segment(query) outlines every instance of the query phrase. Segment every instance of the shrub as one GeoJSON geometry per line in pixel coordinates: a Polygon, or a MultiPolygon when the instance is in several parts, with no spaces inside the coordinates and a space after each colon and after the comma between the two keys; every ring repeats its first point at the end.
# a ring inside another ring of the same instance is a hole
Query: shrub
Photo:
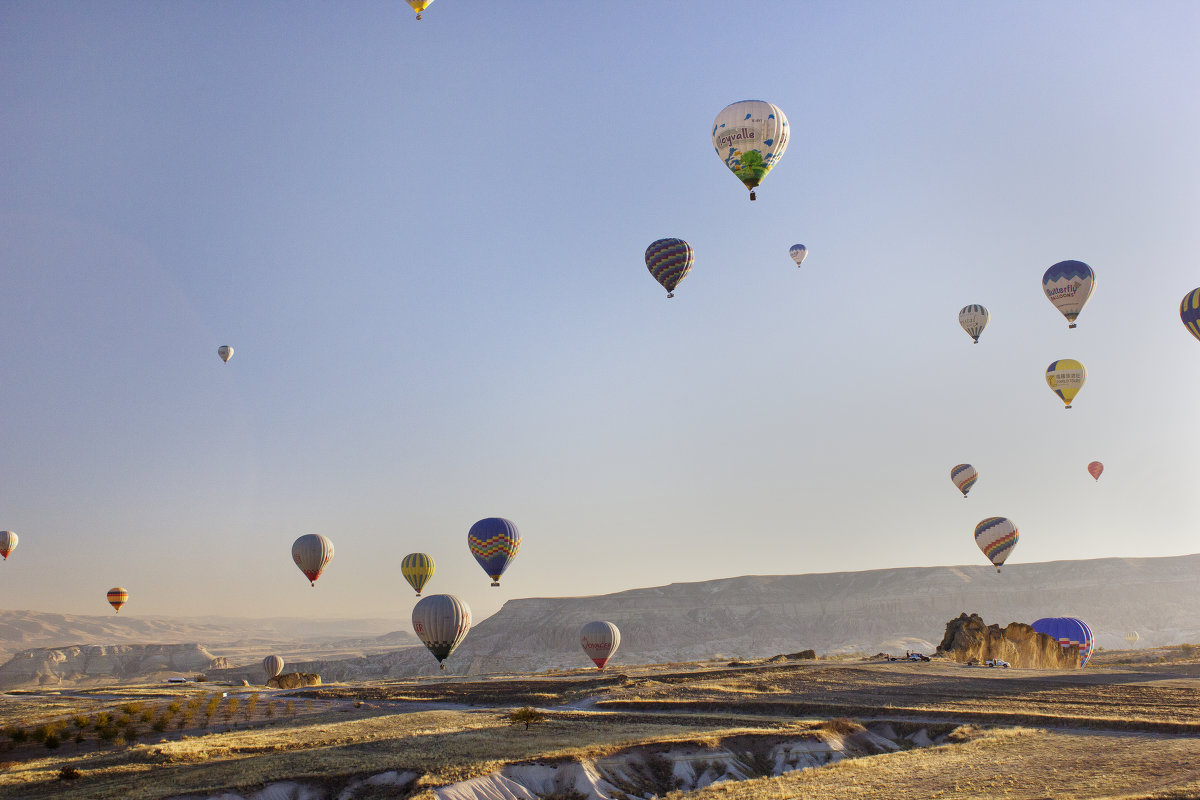
{"type": "Polygon", "coordinates": [[[863,730],[863,727],[858,723],[848,718],[843,717],[821,722],[818,727],[823,730],[841,735],[850,735],[863,730]]]}
{"type": "Polygon", "coordinates": [[[43,742],[44,746],[48,749],[57,749],[61,744],[61,740],[56,733],[50,733],[45,738],[43,742]]]}
{"type": "Polygon", "coordinates": [[[72,719],[73,724],[81,731],[86,729],[90,724],[89,718],[83,715],[75,715],[72,719]]]}
{"type": "Polygon", "coordinates": [[[132,702],[128,702],[121,705],[120,708],[124,715],[131,717],[139,712],[142,707],[141,703],[132,702]]]}
{"type": "Polygon", "coordinates": [[[113,743],[117,736],[118,730],[114,725],[106,725],[97,731],[98,743],[113,743]]]}
{"type": "Polygon", "coordinates": [[[19,744],[24,743],[28,737],[28,733],[23,728],[17,727],[9,730],[8,735],[14,743],[19,744]]]}
{"type": "Polygon", "coordinates": [[[59,771],[59,780],[74,780],[81,777],[81,772],[77,768],[70,766],[62,766],[59,771]]]}
{"type": "Polygon", "coordinates": [[[1180,652],[1183,657],[1188,658],[1192,658],[1195,654],[1196,649],[1194,645],[1185,643],[1185,644],[1180,645],[1180,652]]]}
{"type": "Polygon", "coordinates": [[[168,726],[169,720],[165,714],[164,716],[157,719],[152,723],[151,728],[156,732],[161,733],[165,731],[168,726]]]}
{"type": "Polygon", "coordinates": [[[141,721],[145,723],[151,722],[154,718],[155,714],[153,709],[147,708],[141,712],[140,717],[141,721]]]}
{"type": "Polygon", "coordinates": [[[531,724],[542,723],[546,721],[546,715],[542,712],[531,707],[524,707],[511,712],[508,716],[509,724],[524,724],[526,731],[531,724]]]}
{"type": "Polygon", "coordinates": [[[106,712],[99,712],[94,719],[94,725],[97,730],[99,730],[108,726],[110,722],[110,715],[106,712]]]}
{"type": "Polygon", "coordinates": [[[198,674],[194,677],[193,682],[199,683],[206,682],[207,680],[206,676],[202,674],[198,674]]]}

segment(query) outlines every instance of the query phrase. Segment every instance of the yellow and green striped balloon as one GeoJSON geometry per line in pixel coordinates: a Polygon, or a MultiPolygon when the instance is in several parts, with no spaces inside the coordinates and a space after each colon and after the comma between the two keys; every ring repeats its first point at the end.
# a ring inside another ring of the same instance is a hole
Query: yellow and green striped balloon
{"type": "Polygon", "coordinates": [[[401,567],[402,575],[416,591],[419,598],[423,587],[433,575],[436,569],[435,561],[430,555],[423,553],[412,553],[404,557],[401,567]]]}
{"type": "Polygon", "coordinates": [[[1180,305],[1180,314],[1181,320],[1190,333],[1200,340],[1200,287],[1186,294],[1180,305]]]}

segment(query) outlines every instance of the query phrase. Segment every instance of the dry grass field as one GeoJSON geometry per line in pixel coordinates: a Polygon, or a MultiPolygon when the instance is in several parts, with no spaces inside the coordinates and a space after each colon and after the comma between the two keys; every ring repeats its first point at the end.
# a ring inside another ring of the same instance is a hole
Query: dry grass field
{"type": "MultiPolygon", "coordinates": [[[[1200,798],[1200,666],[1188,651],[1101,654],[1097,666],[1077,671],[996,670],[937,661],[913,664],[859,661],[647,666],[614,673],[587,672],[342,684],[290,692],[208,685],[118,687],[81,691],[12,693],[0,696],[0,798],[78,797],[123,800],[231,794],[247,797],[269,785],[291,782],[354,798],[434,798],[437,787],[494,773],[509,764],[556,764],[607,757],[632,749],[727,748],[730,742],[837,739],[825,719],[842,718],[941,735],[936,746],[915,746],[767,778],[721,783],[684,794],[663,783],[641,795],[709,799],[1003,797],[1200,798]],[[416,774],[405,786],[379,784],[348,789],[358,780],[391,771],[416,774]],[[547,720],[524,729],[507,718],[520,705],[540,708],[547,720]]],[[[555,800],[574,800],[585,795],[559,794],[555,800]]]]}

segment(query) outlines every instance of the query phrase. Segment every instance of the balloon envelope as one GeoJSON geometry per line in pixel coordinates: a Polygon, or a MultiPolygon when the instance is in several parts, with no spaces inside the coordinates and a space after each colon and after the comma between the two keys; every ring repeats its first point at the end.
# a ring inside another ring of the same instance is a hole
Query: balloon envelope
{"type": "Polygon", "coordinates": [[[668,298],[673,297],[673,291],[689,272],[694,263],[694,251],[691,245],[682,239],[672,238],[663,238],[655,241],[649,245],[645,253],[646,265],[651,274],[667,291],[668,298]]]}
{"type": "Polygon", "coordinates": [[[977,545],[999,572],[1001,567],[1014,548],[1019,537],[1019,531],[1013,522],[1007,518],[1001,517],[990,517],[983,520],[976,526],[974,535],[977,545]]]}
{"type": "Polygon", "coordinates": [[[1032,625],[1035,631],[1048,635],[1057,640],[1061,646],[1065,648],[1075,645],[1079,647],[1081,668],[1086,665],[1094,648],[1094,636],[1089,626],[1078,618],[1066,617],[1055,617],[1036,620],[1032,625]]]}
{"type": "Polygon", "coordinates": [[[1071,408],[1072,401],[1085,384],[1087,375],[1085,367],[1078,361],[1073,359],[1060,359],[1050,363],[1046,370],[1045,378],[1048,385],[1064,402],[1066,408],[1071,408]]]}
{"type": "Polygon", "coordinates": [[[795,244],[790,248],[789,253],[798,268],[800,267],[807,256],[808,250],[804,244],[795,244]]]}
{"type": "Polygon", "coordinates": [[[1097,482],[1103,471],[1104,467],[1102,463],[1098,461],[1091,461],[1088,466],[1087,469],[1090,474],[1097,482]]]}
{"type": "Polygon", "coordinates": [[[1184,297],[1180,306],[1180,316],[1184,325],[1193,336],[1200,340],[1200,288],[1197,288],[1184,297]]]}
{"type": "Polygon", "coordinates": [[[118,612],[124,604],[128,601],[129,595],[128,591],[121,587],[114,587],[107,592],[107,599],[110,605],[118,612]]]}
{"type": "Polygon", "coordinates": [[[1095,284],[1095,275],[1090,266],[1083,262],[1074,260],[1067,260],[1052,265],[1044,274],[1042,279],[1044,292],[1053,305],[1067,318],[1070,328],[1076,328],[1075,321],[1094,290],[1095,284]]]}
{"type": "Polygon", "coordinates": [[[1138,632],[1132,631],[1125,635],[1125,640],[1131,645],[1133,645],[1140,640],[1140,636],[1138,632]]]}
{"type": "Polygon", "coordinates": [[[421,13],[435,0],[406,0],[408,4],[416,14],[416,19],[421,19],[421,13]]]}
{"type": "Polygon", "coordinates": [[[760,100],[747,100],[730,104],[718,114],[713,124],[712,141],[717,155],[734,174],[750,191],[751,200],[755,198],[754,190],[782,157],[788,145],[789,127],[787,118],[776,105],[760,100]]]}
{"type": "Polygon", "coordinates": [[[977,479],[978,473],[972,465],[968,464],[959,464],[952,469],[951,473],[951,477],[954,484],[961,492],[965,498],[977,479]]]}
{"type": "Polygon", "coordinates": [[[492,586],[499,586],[500,577],[518,553],[521,545],[521,536],[515,524],[505,518],[486,518],[475,523],[469,530],[467,539],[469,549],[483,569],[493,580],[492,586]]]}
{"type": "Polygon", "coordinates": [[[976,344],[982,332],[987,326],[989,319],[989,313],[984,306],[976,304],[970,304],[961,309],[958,317],[960,325],[973,339],[976,344]]]}
{"type": "Polygon", "coordinates": [[[300,536],[292,545],[292,556],[295,563],[310,581],[310,585],[314,585],[316,581],[334,556],[334,548],[332,543],[327,537],[317,534],[307,534],[300,536]]]}
{"type": "Polygon", "coordinates": [[[284,662],[283,658],[277,655],[271,655],[264,658],[262,665],[263,669],[267,676],[268,680],[275,678],[281,673],[284,666],[284,662]]]}
{"type": "Polygon", "coordinates": [[[415,606],[412,613],[412,622],[415,633],[441,664],[453,652],[466,636],[471,626],[471,613],[468,605],[460,599],[451,595],[440,594],[423,597],[415,606]]]}
{"type": "Polygon", "coordinates": [[[6,560],[10,553],[17,547],[19,538],[15,532],[6,530],[7,531],[0,531],[0,555],[6,560]]]}
{"type": "Polygon", "coordinates": [[[412,553],[404,557],[401,567],[402,575],[415,590],[419,597],[423,587],[433,575],[436,569],[436,565],[432,557],[424,553],[412,553]]]}
{"type": "Polygon", "coordinates": [[[605,621],[593,621],[585,624],[581,630],[581,645],[584,651],[593,661],[599,669],[603,669],[608,661],[618,648],[620,644],[620,632],[615,624],[605,621]]]}
{"type": "Polygon", "coordinates": [[[226,364],[234,354],[234,350],[231,346],[223,345],[218,348],[218,355],[226,364]]]}

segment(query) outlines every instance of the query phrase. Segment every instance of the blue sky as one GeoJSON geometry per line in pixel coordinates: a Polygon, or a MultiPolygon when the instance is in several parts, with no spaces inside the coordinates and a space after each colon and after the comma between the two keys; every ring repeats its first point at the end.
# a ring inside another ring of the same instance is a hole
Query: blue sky
{"type": "Polygon", "coordinates": [[[1199,6],[1192,3],[497,3],[438,0],[417,23],[403,2],[13,2],[0,6],[0,322],[5,347],[0,398],[0,526],[20,533],[20,549],[0,570],[0,607],[103,614],[105,590],[119,583],[132,592],[124,614],[392,616],[406,624],[413,598],[398,569],[406,552],[429,551],[440,567],[427,591],[458,593],[483,618],[509,597],[587,594],[736,575],[832,571],[983,562],[971,534],[982,517],[1011,516],[1023,534],[1010,562],[1195,553],[1200,346],[1178,322],[1178,301],[1199,283],[1200,207],[1199,6]],[[779,104],[793,125],[788,151],[751,202],[711,149],[711,121],[726,104],[751,97],[779,104]],[[524,548],[497,591],[466,552],[466,529],[493,514],[516,521],[524,548]],[[1091,263],[1099,286],[1073,331],[1040,292],[1042,271],[1064,258],[1091,263]],[[669,302],[643,266],[645,246],[659,237],[683,237],[696,248],[696,266],[669,302]],[[289,560],[290,542],[309,531],[330,536],[337,556],[314,590],[289,560]],[[1069,412],[1044,384],[1043,369],[1055,358],[1081,359],[1089,381],[1069,412]],[[956,323],[959,307],[982,302],[993,316],[977,347],[956,323]],[[964,502],[948,478],[956,463],[974,463],[981,478],[964,502]],[[801,270],[787,256],[796,241],[811,249],[801,270]],[[1099,485],[1085,471],[1093,458],[1107,464],[1099,485]],[[228,365],[215,356],[221,343],[237,349],[228,365]]]}

